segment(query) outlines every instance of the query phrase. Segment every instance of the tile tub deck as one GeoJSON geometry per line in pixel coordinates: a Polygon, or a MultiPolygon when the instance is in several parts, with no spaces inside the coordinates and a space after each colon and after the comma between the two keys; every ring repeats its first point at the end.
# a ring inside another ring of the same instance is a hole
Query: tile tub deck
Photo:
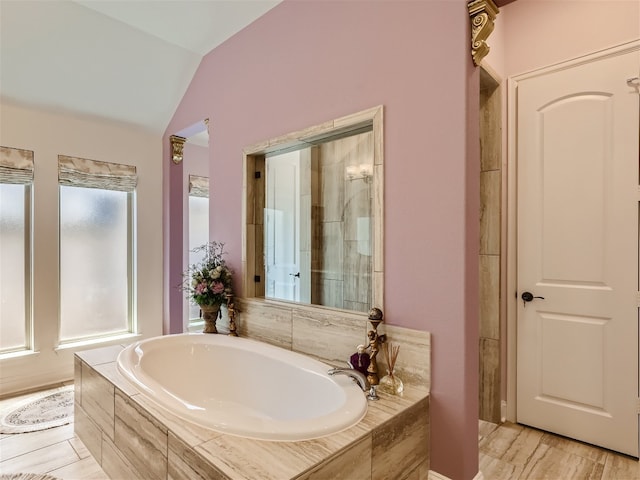
{"type": "Polygon", "coordinates": [[[402,397],[380,393],[381,400],[369,403],[367,414],[361,422],[345,431],[315,440],[292,442],[275,442],[246,439],[213,431],[179,419],[141,394],[118,373],[115,362],[122,345],[78,352],[75,357],[75,432],[104,470],[112,478],[187,479],[197,478],[214,479],[350,479],[426,479],[429,471],[429,397],[427,388],[408,384],[402,397]]]}

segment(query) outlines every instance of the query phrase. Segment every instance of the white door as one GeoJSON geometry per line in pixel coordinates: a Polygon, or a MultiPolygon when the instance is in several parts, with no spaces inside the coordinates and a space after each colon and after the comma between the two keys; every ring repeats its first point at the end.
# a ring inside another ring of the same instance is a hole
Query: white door
{"type": "Polygon", "coordinates": [[[601,56],[590,61],[551,69],[517,79],[517,299],[517,418],[519,422],[631,455],[638,456],[638,307],[639,95],[626,81],[640,75],[640,51],[636,50],[601,56]],[[527,302],[521,298],[526,291],[537,298],[527,302]]]}
{"type": "Polygon", "coordinates": [[[300,290],[299,286],[300,270],[300,231],[299,227],[300,193],[299,180],[300,156],[298,151],[268,157],[266,161],[266,186],[267,190],[264,222],[265,226],[265,270],[266,274],[265,295],[270,298],[293,301],[300,301],[300,290]]]}

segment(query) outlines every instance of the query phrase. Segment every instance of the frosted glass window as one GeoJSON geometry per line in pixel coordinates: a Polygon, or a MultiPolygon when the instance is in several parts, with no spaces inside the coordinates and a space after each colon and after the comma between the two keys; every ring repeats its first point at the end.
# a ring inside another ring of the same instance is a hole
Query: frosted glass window
{"type": "MultiPolygon", "coordinates": [[[[204,252],[192,252],[195,248],[209,242],[209,198],[192,196],[189,196],[189,212],[188,216],[189,228],[189,265],[201,262],[204,252]]],[[[199,306],[190,304],[189,307],[189,319],[192,321],[200,321],[199,317],[200,311],[199,306]]]]}
{"type": "Polygon", "coordinates": [[[132,294],[131,211],[132,194],[127,192],[89,188],[60,186],[60,341],[67,341],[131,331],[132,294]]]}
{"type": "Polygon", "coordinates": [[[0,351],[9,351],[27,348],[28,328],[30,318],[29,305],[30,292],[29,243],[29,224],[28,220],[29,204],[29,186],[24,185],[0,184],[0,351]]]}

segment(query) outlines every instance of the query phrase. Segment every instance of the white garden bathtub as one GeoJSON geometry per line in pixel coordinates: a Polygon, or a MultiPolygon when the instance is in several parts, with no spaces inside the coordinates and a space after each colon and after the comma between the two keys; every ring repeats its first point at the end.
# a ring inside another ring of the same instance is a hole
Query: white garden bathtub
{"type": "Polygon", "coordinates": [[[285,441],[307,440],[338,432],[359,422],[366,413],[367,403],[364,392],[347,376],[330,376],[326,373],[331,367],[304,355],[249,339],[211,334],[180,334],[153,338],[135,343],[125,348],[119,355],[117,361],[118,370],[146,396],[179,417],[205,427],[221,432],[255,439],[285,441]]]}

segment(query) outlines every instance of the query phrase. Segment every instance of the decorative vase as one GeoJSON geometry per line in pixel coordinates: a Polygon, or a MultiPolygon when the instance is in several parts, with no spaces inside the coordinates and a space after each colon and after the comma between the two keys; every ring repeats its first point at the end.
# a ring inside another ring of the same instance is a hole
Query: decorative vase
{"type": "Polygon", "coordinates": [[[218,318],[220,310],[220,304],[216,304],[212,305],[199,305],[202,313],[202,317],[205,323],[203,333],[218,333],[216,326],[216,322],[218,318]]]}
{"type": "Polygon", "coordinates": [[[383,377],[380,381],[379,386],[379,390],[386,393],[391,394],[398,395],[402,393],[404,389],[404,385],[401,379],[391,372],[389,374],[383,377]]]}

